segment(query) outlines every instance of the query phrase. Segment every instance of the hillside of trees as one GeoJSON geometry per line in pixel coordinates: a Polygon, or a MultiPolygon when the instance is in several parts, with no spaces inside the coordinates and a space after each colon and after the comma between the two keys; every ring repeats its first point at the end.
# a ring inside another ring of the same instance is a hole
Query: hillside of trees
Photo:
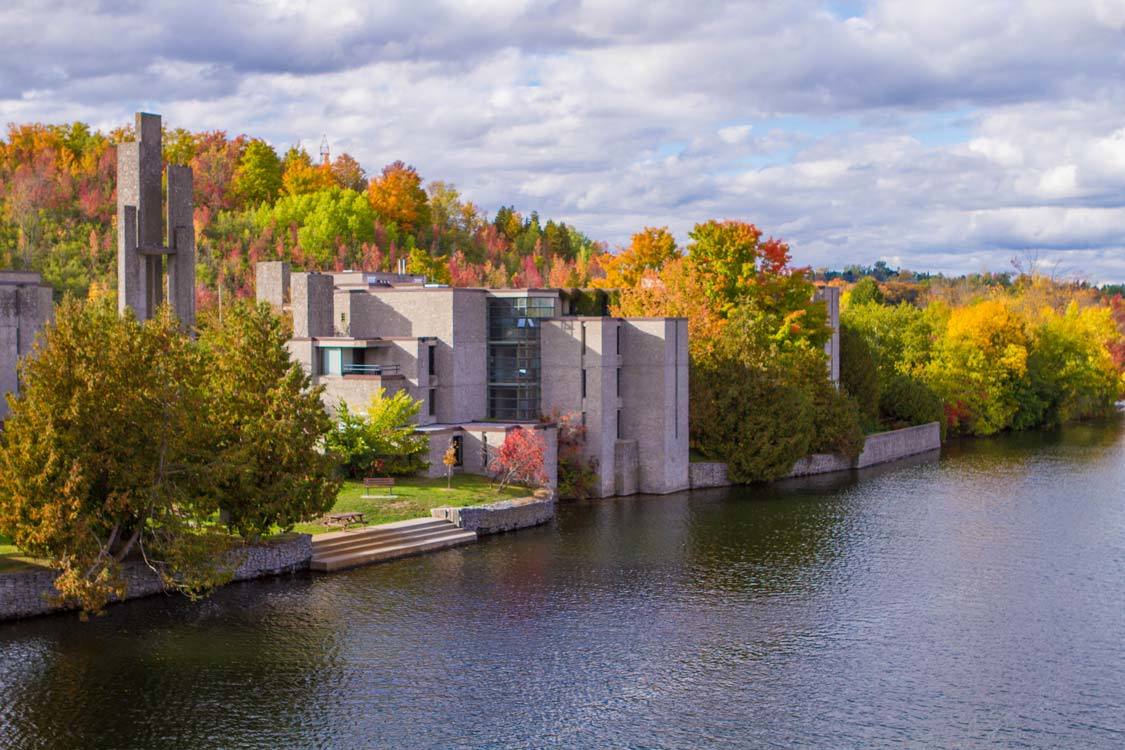
{"type": "MultiPolygon", "coordinates": [[[[244,135],[230,137],[223,131],[195,132],[177,129],[164,133],[165,160],[193,167],[200,305],[206,307],[220,288],[233,297],[252,295],[253,264],[259,260],[286,259],[307,270],[393,270],[404,257],[411,273],[424,273],[436,281],[460,285],[586,287],[604,274],[605,247],[568,225],[504,206],[490,217],[445,181],[425,182],[415,169],[397,160],[371,176],[351,155],[341,153],[328,163],[318,163],[299,145],[281,154],[265,141],[244,135]]],[[[68,125],[10,125],[0,148],[0,267],[40,271],[61,298],[68,291],[80,297],[115,289],[116,145],[134,138],[131,125],[102,134],[77,121],[68,125]]]]}

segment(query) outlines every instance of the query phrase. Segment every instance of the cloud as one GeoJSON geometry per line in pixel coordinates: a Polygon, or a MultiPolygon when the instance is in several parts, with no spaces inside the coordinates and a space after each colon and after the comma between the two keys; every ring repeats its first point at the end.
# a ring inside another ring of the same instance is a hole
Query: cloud
{"type": "Polygon", "coordinates": [[[0,114],[8,121],[84,119],[101,128],[120,125],[138,108],[162,112],[171,126],[253,133],[284,147],[298,140],[315,145],[326,133],[335,151],[349,151],[371,171],[399,157],[416,165],[426,177],[451,181],[488,211],[509,203],[574,223],[593,236],[620,244],[643,225],[669,225],[683,240],[694,222],[712,217],[744,218],[791,243],[798,263],[836,266],[885,258],[919,269],[957,272],[1003,267],[1012,255],[1039,249],[1099,281],[1122,281],[1121,211],[1125,200],[1125,82],[1120,81],[1125,5],[1120,0],[871,2],[846,13],[821,2],[608,2],[507,0],[348,2],[199,0],[182,3],[15,2],[0,9],[7,45],[0,49],[0,114]]]}

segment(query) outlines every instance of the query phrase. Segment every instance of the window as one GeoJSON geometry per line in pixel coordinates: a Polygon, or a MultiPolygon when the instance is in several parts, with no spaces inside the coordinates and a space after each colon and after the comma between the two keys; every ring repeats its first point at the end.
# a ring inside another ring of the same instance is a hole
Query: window
{"type": "Polygon", "coordinates": [[[428,347],[428,373],[431,377],[436,374],[435,350],[436,348],[433,344],[428,347]]]}
{"type": "Polygon", "coordinates": [[[481,467],[485,469],[489,468],[489,454],[488,437],[487,433],[482,433],[481,438],[481,467]]]}
{"type": "Polygon", "coordinates": [[[463,449],[464,439],[463,435],[454,435],[452,438],[452,442],[455,452],[455,467],[459,467],[463,466],[463,449]]]}
{"type": "Polygon", "coordinates": [[[584,356],[586,349],[586,323],[580,323],[581,335],[581,350],[580,354],[584,356]]]}
{"type": "Polygon", "coordinates": [[[616,433],[617,439],[622,439],[622,427],[621,410],[619,409],[616,413],[616,433]]]}
{"type": "Polygon", "coordinates": [[[623,326],[618,326],[616,330],[616,354],[621,355],[621,343],[624,329],[623,326]]]}
{"type": "Polygon", "coordinates": [[[621,398],[621,368],[617,368],[615,371],[616,389],[616,393],[617,397],[621,398]]]}
{"type": "Polygon", "coordinates": [[[436,415],[436,388],[430,388],[428,394],[428,413],[431,417],[436,415]]]}
{"type": "Polygon", "coordinates": [[[581,371],[581,398],[585,399],[587,396],[587,371],[583,368],[581,371]]]}

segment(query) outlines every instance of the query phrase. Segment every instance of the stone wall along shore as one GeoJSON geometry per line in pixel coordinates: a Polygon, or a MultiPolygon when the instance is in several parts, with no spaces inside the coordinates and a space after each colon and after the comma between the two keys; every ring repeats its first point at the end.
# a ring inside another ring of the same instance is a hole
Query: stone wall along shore
{"type": "MultiPolygon", "coordinates": [[[[258,545],[248,546],[232,552],[232,562],[244,557],[235,572],[233,580],[238,581],[287,573],[307,568],[312,553],[311,536],[306,534],[292,534],[258,545]]],[[[0,621],[44,614],[63,609],[48,604],[48,596],[54,592],[53,583],[57,573],[49,569],[30,569],[0,575],[0,621]]],[[[127,586],[126,600],[159,594],[165,590],[159,576],[142,563],[132,562],[123,568],[127,586]]]]}
{"type": "MultiPolygon", "coordinates": [[[[907,457],[940,449],[940,425],[937,421],[926,424],[868,435],[866,439],[864,449],[854,462],[837,454],[813,454],[797,461],[788,477],[797,477],[863,468],[907,457]]],[[[711,487],[730,486],[725,462],[700,462],[690,464],[691,487],[695,489],[711,487]]]]}

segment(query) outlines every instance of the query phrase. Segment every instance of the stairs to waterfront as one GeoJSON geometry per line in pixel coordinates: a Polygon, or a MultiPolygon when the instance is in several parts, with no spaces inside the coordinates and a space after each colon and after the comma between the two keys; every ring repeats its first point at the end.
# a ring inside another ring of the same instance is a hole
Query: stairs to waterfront
{"type": "Polygon", "coordinates": [[[477,532],[463,530],[446,520],[434,519],[416,519],[368,527],[352,531],[341,531],[313,536],[311,570],[328,572],[466,544],[477,541],[477,532]]]}

